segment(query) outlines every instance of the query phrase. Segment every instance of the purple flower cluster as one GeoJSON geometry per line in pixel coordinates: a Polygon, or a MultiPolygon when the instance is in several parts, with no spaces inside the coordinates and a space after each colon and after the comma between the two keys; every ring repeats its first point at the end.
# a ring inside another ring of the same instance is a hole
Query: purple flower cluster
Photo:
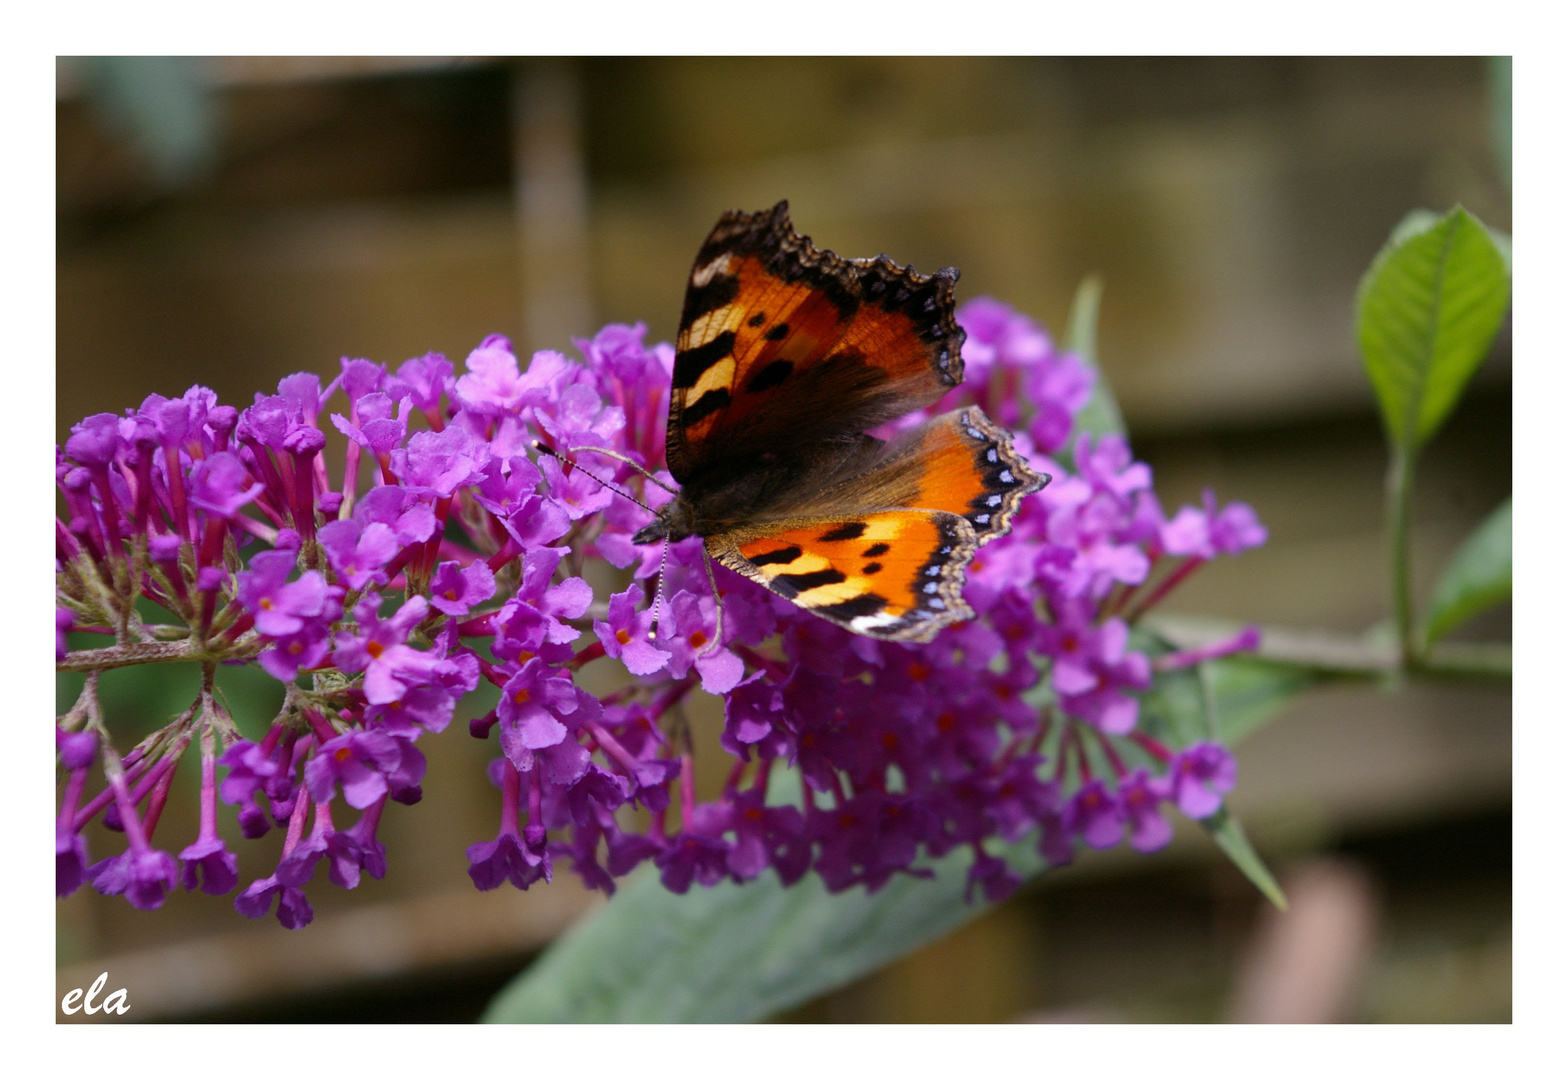
{"type": "Polygon", "coordinates": [[[417,741],[442,731],[482,679],[498,689],[499,703],[468,728],[500,749],[489,776],[501,794],[497,835],[468,847],[469,874],[480,889],[550,880],[561,859],[596,889],[651,861],[670,890],[755,878],[770,866],[787,885],[814,871],[830,889],[879,886],[959,847],[972,851],[971,886],[997,900],[1020,880],[993,847],[1032,835],[1053,864],[1069,861],[1078,845],[1156,850],[1171,836],[1164,805],[1198,819],[1214,813],[1235,779],[1234,759],[1215,742],[1169,748],[1140,726],[1140,696],[1160,671],[1254,645],[1255,634],[1196,653],[1152,657],[1134,646],[1135,619],[1206,560],[1259,545],[1267,535],[1246,506],[1183,508],[1169,519],[1121,438],[1072,435],[1095,375],[1028,318],[983,299],[961,310],[969,379],[932,411],[974,402],[1017,431],[1016,447],[1053,480],[973,562],[964,596],[979,616],[915,647],[847,633],[720,567],[712,589],[700,539],[643,548],[630,543],[649,511],[668,496],[633,466],[660,469],[673,350],[643,343],[643,327],[610,326],[578,345],[581,360],[543,350],[524,367],[499,335],[480,343],[461,374],[435,353],[389,369],[348,359],[331,385],[297,374],[244,410],[220,405],[206,389],[81,421],[56,458],[66,520],[57,521],[57,654],[64,668],[88,673],[82,697],[57,723],[63,794],[57,822],[57,893],[85,884],[154,908],[177,883],[221,895],[238,887],[235,858],[218,832],[220,804],[233,808],[245,838],[284,831],[275,871],[239,891],[236,908],[298,928],[312,919],[304,889],[321,861],[341,888],[386,870],[377,828],[388,802],[417,803],[426,762],[417,741]],[[203,692],[183,716],[120,758],[96,699],[96,671],[157,659],[200,663],[203,692]],[[252,661],[285,685],[284,707],[258,740],[243,738],[212,690],[219,664],[252,661]],[[680,704],[694,691],[724,696],[722,751],[735,759],[721,795],[699,802],[680,704]],[[152,845],[177,762],[195,743],[202,765],[200,834],[175,857],[152,845]],[[99,816],[127,839],[124,853],[92,863],[82,829],[99,816]],[[620,569],[625,587],[599,599],[581,574],[588,559],[620,569]],[[595,697],[576,678],[586,664],[617,665],[621,689],[595,697]],[[101,631],[112,644],[68,653],[69,631],[101,631]],[[144,624],[134,601],[158,603],[179,625],[144,624]],[[327,425],[347,438],[341,461],[328,461],[327,425]],[[775,780],[792,767],[804,781],[795,795],[775,780]]]}

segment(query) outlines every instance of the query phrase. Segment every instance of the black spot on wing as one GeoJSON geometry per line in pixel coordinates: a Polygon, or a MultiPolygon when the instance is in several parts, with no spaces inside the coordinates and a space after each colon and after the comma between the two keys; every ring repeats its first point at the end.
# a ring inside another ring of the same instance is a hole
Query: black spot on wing
{"type": "Polygon", "coordinates": [[[698,318],[733,302],[739,291],[739,278],[734,275],[717,274],[703,286],[689,286],[682,313],[681,326],[688,326],[698,318]]]}
{"type": "Polygon", "coordinates": [[[745,388],[748,393],[756,393],[771,389],[780,385],[789,378],[794,366],[792,362],[784,360],[774,360],[763,368],[749,380],[745,388]]]}
{"type": "Polygon", "coordinates": [[[672,389],[685,389],[695,385],[709,368],[731,354],[735,343],[734,331],[725,331],[707,343],[678,353],[676,357],[672,378],[672,389]]]}
{"type": "Polygon", "coordinates": [[[683,427],[692,427],[712,414],[725,409],[731,404],[731,396],[728,389],[719,388],[708,391],[681,412],[681,423],[683,427]]]}
{"type": "Polygon", "coordinates": [[[749,557],[749,561],[754,565],[759,566],[790,563],[801,557],[802,549],[794,545],[749,557]]]}
{"type": "Polygon", "coordinates": [[[766,313],[759,312],[747,320],[747,325],[754,328],[762,325],[766,320],[766,313]]]}
{"type": "Polygon", "coordinates": [[[788,336],[790,328],[788,323],[778,323],[763,334],[764,339],[771,341],[778,341],[788,336]]]}
{"type": "Polygon", "coordinates": [[[771,580],[774,585],[786,586],[798,592],[804,592],[821,586],[841,583],[847,579],[841,571],[829,567],[817,571],[795,574],[781,574],[771,580]]]}
{"type": "Polygon", "coordinates": [[[864,534],[868,526],[866,522],[860,521],[851,521],[840,525],[820,535],[818,539],[824,542],[839,542],[857,539],[864,534]]]}
{"type": "Polygon", "coordinates": [[[811,609],[818,615],[846,623],[855,618],[873,615],[883,611],[889,602],[883,597],[874,593],[867,593],[835,604],[811,609]]]}
{"type": "Polygon", "coordinates": [[[869,576],[880,572],[883,568],[881,563],[873,561],[866,564],[862,567],[862,573],[869,576]]]}
{"type": "Polygon", "coordinates": [[[866,549],[862,552],[862,556],[868,558],[876,558],[885,554],[890,550],[890,546],[885,543],[876,543],[866,549]]]}
{"type": "Polygon", "coordinates": [[[982,491],[969,502],[965,515],[974,527],[981,542],[1006,530],[1006,524],[1023,496],[1044,487],[1049,478],[1033,472],[1024,459],[1013,450],[1008,434],[977,410],[965,410],[958,419],[968,437],[976,442],[975,465],[981,479],[982,491]]]}

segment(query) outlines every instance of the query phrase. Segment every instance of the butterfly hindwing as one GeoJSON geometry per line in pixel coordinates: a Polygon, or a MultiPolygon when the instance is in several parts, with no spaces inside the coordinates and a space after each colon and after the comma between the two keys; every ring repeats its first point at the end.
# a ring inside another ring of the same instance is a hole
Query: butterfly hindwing
{"type": "Polygon", "coordinates": [[[971,523],[981,544],[1008,531],[1010,520],[1024,496],[1044,487],[1048,479],[1035,472],[1012,446],[1008,432],[991,421],[979,407],[969,407],[938,416],[924,425],[910,439],[909,452],[918,463],[918,486],[910,505],[959,513],[971,523]]]}
{"type": "Polygon", "coordinates": [[[868,428],[932,402],[961,381],[963,332],[953,317],[953,268],[923,276],[886,258],[848,260],[815,247],[791,228],[785,202],[767,212],[725,214],[700,250],[688,286],[673,373],[667,442],[668,465],[679,482],[745,454],[758,454],[783,444],[804,446],[868,428]]]}
{"type": "Polygon", "coordinates": [[[883,509],[841,518],[779,522],[763,535],[725,534],[707,539],[707,550],[717,561],[811,612],[859,633],[889,640],[929,641],[940,628],[973,616],[961,595],[964,569],[976,548],[975,530],[963,516],[942,511],[883,509]]]}

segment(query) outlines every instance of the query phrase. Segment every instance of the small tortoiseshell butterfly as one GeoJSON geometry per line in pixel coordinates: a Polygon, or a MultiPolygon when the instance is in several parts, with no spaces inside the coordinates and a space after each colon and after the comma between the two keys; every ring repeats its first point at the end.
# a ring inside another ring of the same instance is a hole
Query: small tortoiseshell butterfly
{"type": "Polygon", "coordinates": [[[681,489],[633,539],[637,543],[701,536],[710,557],[805,609],[857,633],[894,641],[928,642],[942,627],[973,617],[961,594],[965,569],[980,544],[1005,533],[1022,498],[1047,483],[1011,446],[1010,435],[973,406],[940,415],[886,443],[865,432],[934,402],[963,379],[963,333],[953,314],[954,267],[925,276],[883,257],[848,260],[815,247],[792,229],[784,201],[770,211],[725,213],[701,247],[690,278],[677,341],[666,439],[667,465],[681,489]]]}

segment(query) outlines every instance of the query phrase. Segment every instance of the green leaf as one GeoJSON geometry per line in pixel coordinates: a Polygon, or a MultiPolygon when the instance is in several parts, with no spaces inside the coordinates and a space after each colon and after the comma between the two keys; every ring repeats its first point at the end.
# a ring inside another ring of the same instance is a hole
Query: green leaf
{"type": "Polygon", "coordinates": [[[1426,641],[1431,644],[1479,612],[1511,599],[1511,575],[1512,553],[1511,499],[1506,500],[1471,534],[1449,562],[1433,590],[1426,625],[1426,641]]]}
{"type": "MultiPolygon", "coordinates": [[[[741,1022],[760,1020],[863,976],[991,909],[984,901],[964,902],[968,852],[938,861],[931,881],[899,876],[871,896],[858,889],[830,895],[814,875],[786,889],[771,872],[741,887],[728,882],[679,896],[664,890],[652,866],[643,867],[613,899],[568,933],[494,1000],[483,1018],[490,1023],[741,1022]]],[[[1008,850],[1010,863],[1025,873],[1038,873],[1044,863],[1025,840],[1008,850]]]]}
{"type": "MultiPolygon", "coordinates": [[[[988,903],[964,900],[970,852],[960,850],[932,863],[933,880],[897,877],[873,895],[856,890],[830,895],[814,875],[786,890],[771,872],[741,887],[727,883],[679,896],[665,891],[652,867],[643,867],[612,899],[559,940],[495,999],[484,1019],[494,1022],[741,1022],[762,1019],[870,973],[992,909],[988,903]]],[[[1296,670],[1248,659],[1229,658],[1207,663],[1218,729],[1224,735],[1254,729],[1312,680],[1296,670]]],[[[1207,738],[1202,689],[1193,670],[1164,674],[1143,701],[1174,730],[1192,730],[1207,738]]],[[[1221,823],[1214,835],[1221,848],[1264,893],[1277,901],[1278,889],[1236,825],[1221,823]]],[[[1027,880],[1047,870],[1032,834],[1015,843],[992,848],[1027,880]]],[[[775,802],[789,796],[783,788],[775,790],[775,802]]]]}
{"type": "Polygon", "coordinates": [[[1183,746],[1205,739],[1217,739],[1230,747],[1267,722],[1291,699],[1320,680],[1318,676],[1308,669],[1245,655],[1235,655],[1156,675],[1149,692],[1142,697],[1140,724],[1167,745],[1183,746]],[[1214,716],[1211,724],[1205,693],[1212,699],[1214,716]]]}
{"type": "Polygon", "coordinates": [[[1067,446],[1075,444],[1077,433],[1088,432],[1095,435],[1115,434],[1126,437],[1127,429],[1108,382],[1099,366],[1097,348],[1097,324],[1103,284],[1097,276],[1090,275],[1083,280],[1076,293],[1068,317],[1064,348],[1078,356],[1095,374],[1095,384],[1091,399],[1077,415],[1073,437],[1067,446]]]}
{"type": "Polygon", "coordinates": [[[1220,848],[1252,883],[1281,911],[1288,907],[1283,891],[1251,845],[1239,823],[1223,806],[1219,811],[1201,822],[1220,848]]]}
{"type": "MultiPolygon", "coordinates": [[[[1395,245],[1399,244],[1431,228],[1442,220],[1443,214],[1427,209],[1419,208],[1409,211],[1406,215],[1395,227],[1391,234],[1389,243],[1395,245]]],[[[1511,236],[1499,230],[1483,225],[1502,259],[1506,270],[1511,278],[1511,236]]]]}
{"type": "Polygon", "coordinates": [[[1509,300],[1509,272],[1501,253],[1483,225],[1461,207],[1440,218],[1407,217],[1363,277],[1357,299],[1357,340],[1392,442],[1406,451],[1416,451],[1442,425],[1501,325],[1509,300]]]}
{"type": "Polygon", "coordinates": [[[1293,698],[1319,681],[1319,677],[1309,670],[1285,664],[1240,655],[1207,662],[1205,668],[1215,701],[1220,740],[1228,746],[1236,744],[1270,720],[1293,698]]]}

